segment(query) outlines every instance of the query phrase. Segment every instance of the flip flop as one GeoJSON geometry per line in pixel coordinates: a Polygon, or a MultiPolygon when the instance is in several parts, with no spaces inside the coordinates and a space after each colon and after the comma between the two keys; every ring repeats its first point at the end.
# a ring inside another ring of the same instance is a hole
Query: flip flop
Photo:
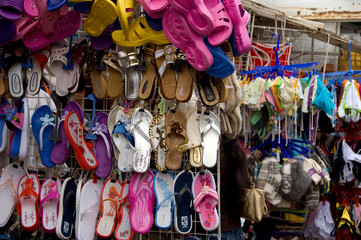
{"type": "Polygon", "coordinates": [[[200,222],[202,226],[205,231],[213,231],[217,229],[219,225],[219,219],[216,207],[219,201],[218,194],[216,190],[216,186],[214,178],[212,174],[209,170],[205,170],[202,176],[199,172],[195,177],[192,186],[192,191],[194,198],[194,207],[195,211],[199,213],[200,222]]]}
{"type": "Polygon", "coordinates": [[[121,197],[118,216],[118,222],[115,230],[114,237],[118,240],[129,240],[133,238],[134,232],[132,228],[131,227],[129,211],[130,207],[128,199],[129,187],[129,183],[126,181],[123,185],[121,192],[121,197]]]}
{"type": "Polygon", "coordinates": [[[251,43],[247,28],[247,24],[248,24],[250,18],[250,14],[243,8],[241,2],[237,0],[223,0],[223,3],[226,9],[233,24],[234,28],[234,32],[235,44],[237,48],[237,52],[241,54],[249,52],[251,48],[251,43]]]}
{"type": "Polygon", "coordinates": [[[137,52],[133,50],[128,52],[123,51],[119,51],[118,54],[118,63],[119,65],[122,69],[124,78],[125,86],[124,88],[125,96],[128,100],[137,100],[139,96],[138,94],[141,81],[142,81],[142,74],[138,71],[136,71],[136,67],[139,65],[139,61],[137,57],[137,52]]]}
{"type": "Polygon", "coordinates": [[[213,47],[209,42],[209,37],[208,40],[204,38],[204,41],[206,45],[212,54],[214,60],[212,66],[208,69],[205,72],[212,76],[218,78],[224,78],[229,76],[235,71],[235,67],[233,63],[231,61],[225,54],[221,47],[213,47]]]}
{"type": "Polygon", "coordinates": [[[168,8],[163,17],[163,29],[166,36],[172,44],[183,51],[186,55],[188,60],[192,67],[199,71],[204,71],[208,69],[213,63],[213,59],[212,55],[203,41],[203,37],[200,32],[196,32],[191,28],[192,24],[190,24],[187,18],[175,9],[172,7],[168,8]]]}
{"type": "Polygon", "coordinates": [[[82,169],[87,170],[92,170],[96,168],[98,164],[97,159],[92,151],[92,147],[93,149],[92,143],[85,141],[84,127],[81,122],[78,114],[76,111],[72,111],[67,114],[64,121],[65,131],[67,137],[73,149],[77,160],[82,169]]]}
{"type": "Polygon", "coordinates": [[[153,119],[150,125],[149,131],[151,142],[152,140],[152,145],[154,156],[155,164],[158,170],[163,171],[167,170],[166,169],[165,163],[166,159],[166,154],[167,150],[165,142],[165,116],[163,115],[156,115],[153,119]]]}
{"type": "Polygon", "coordinates": [[[119,180],[109,178],[104,184],[101,195],[100,214],[95,231],[97,236],[101,238],[109,238],[113,232],[115,225],[118,213],[119,203],[121,199],[121,195],[120,195],[123,186],[119,180]]]}
{"type": "Polygon", "coordinates": [[[134,110],[132,117],[132,130],[134,138],[135,144],[135,153],[133,157],[133,168],[135,172],[143,173],[147,171],[150,165],[150,158],[152,150],[151,149],[151,142],[149,134],[149,127],[153,117],[149,111],[145,109],[138,108],[134,110]]]}
{"type": "Polygon", "coordinates": [[[53,149],[54,145],[54,141],[50,141],[50,136],[53,128],[55,127],[54,123],[54,119],[50,107],[46,105],[43,105],[36,109],[32,117],[31,122],[32,130],[39,147],[39,151],[41,160],[43,164],[47,167],[54,167],[55,165],[51,160],[51,153],[53,149]]]}
{"type": "Polygon", "coordinates": [[[56,229],[56,234],[58,238],[63,239],[70,239],[75,222],[76,204],[76,192],[77,186],[74,178],[68,177],[63,183],[61,191],[59,206],[59,211],[56,229]]]}
{"type": "Polygon", "coordinates": [[[93,239],[95,235],[97,217],[101,203],[101,194],[103,186],[103,182],[99,179],[95,181],[90,180],[85,183],[81,190],[79,198],[79,210],[77,216],[76,216],[78,224],[77,223],[75,231],[77,239],[93,239]]]}
{"type": "Polygon", "coordinates": [[[36,230],[39,226],[40,222],[38,207],[38,203],[40,188],[40,183],[37,175],[33,173],[25,175],[20,179],[17,190],[17,211],[21,217],[21,224],[24,231],[28,232],[32,232],[36,230]]]}
{"type": "Polygon", "coordinates": [[[153,43],[159,45],[163,45],[169,43],[169,41],[165,35],[163,31],[156,31],[151,28],[144,17],[138,17],[136,20],[130,23],[129,32],[127,33],[123,30],[117,30],[112,33],[112,37],[114,42],[120,46],[129,47],[138,47],[145,44],[149,43],[153,43]]]}
{"type": "Polygon", "coordinates": [[[168,0],[140,0],[140,2],[148,15],[154,18],[160,18],[162,17],[165,10],[169,5],[169,4],[168,0]]]}
{"type": "Polygon", "coordinates": [[[173,210],[175,206],[174,194],[173,192],[174,176],[169,172],[164,173],[157,171],[157,173],[155,174],[153,186],[157,204],[156,210],[155,221],[156,226],[161,229],[167,229],[171,227],[173,216],[173,210]]]}
{"type": "Polygon", "coordinates": [[[90,76],[93,87],[93,92],[96,97],[100,99],[103,99],[107,97],[107,90],[108,86],[106,81],[105,78],[105,73],[100,70],[96,69],[95,64],[93,64],[90,68],[90,76]]]}
{"type": "Polygon", "coordinates": [[[183,155],[183,152],[177,150],[177,145],[183,145],[187,140],[187,135],[185,127],[186,127],[186,116],[179,109],[174,112],[170,111],[167,114],[166,119],[165,142],[167,146],[168,150],[166,161],[166,168],[173,170],[177,170],[181,167],[183,155]]]}
{"type": "Polygon", "coordinates": [[[23,107],[22,111],[23,113],[21,137],[20,144],[19,155],[18,155],[20,160],[23,161],[27,160],[28,155],[29,143],[29,137],[30,121],[29,123],[30,118],[29,99],[25,97],[24,99],[23,97],[23,107]]]}
{"type": "Polygon", "coordinates": [[[149,100],[154,94],[156,88],[157,78],[157,71],[155,63],[154,53],[154,49],[150,46],[143,48],[143,58],[144,58],[143,62],[145,69],[143,72],[142,78],[142,82],[140,83],[139,90],[138,94],[141,99],[145,100],[149,100]]]}
{"type": "Polygon", "coordinates": [[[70,101],[65,107],[56,127],[59,128],[56,130],[61,132],[60,133],[61,140],[56,142],[54,146],[53,150],[51,154],[51,161],[55,164],[60,165],[66,162],[71,150],[71,147],[65,131],[65,122],[64,122],[66,117],[69,112],[76,111],[80,119],[81,124],[83,124],[84,120],[84,115],[82,107],[76,102],[74,101],[70,101]]]}
{"type": "Polygon", "coordinates": [[[173,187],[175,196],[176,203],[174,211],[174,226],[177,232],[182,234],[186,234],[190,232],[192,228],[192,223],[193,201],[193,195],[191,190],[193,181],[193,173],[190,171],[186,172],[184,169],[183,171],[179,172],[175,178],[173,187]]]}
{"type": "Polygon", "coordinates": [[[94,154],[98,162],[98,166],[95,169],[95,174],[100,178],[104,178],[109,176],[111,172],[112,168],[112,151],[113,153],[110,135],[108,131],[107,123],[108,119],[108,115],[104,112],[97,112],[94,118],[95,120],[95,124],[93,127],[93,134],[97,135],[97,139],[95,141],[95,146],[93,149],[94,154]]]}
{"type": "Polygon", "coordinates": [[[9,114],[11,107],[11,105],[8,100],[4,97],[2,97],[0,103],[0,152],[2,152],[6,149],[8,140],[8,128],[7,128],[5,119],[8,114],[9,114]]]}
{"type": "Polygon", "coordinates": [[[21,17],[23,10],[23,1],[25,0],[1,0],[0,3],[0,16],[1,18],[13,21],[21,17]]]}
{"type": "Polygon", "coordinates": [[[24,76],[22,73],[22,66],[21,62],[17,62],[9,69],[8,73],[9,85],[9,89],[11,96],[15,98],[19,98],[24,95],[24,89],[23,82],[24,76]]]}
{"type": "Polygon", "coordinates": [[[199,124],[199,128],[201,133],[202,139],[202,145],[204,150],[203,153],[203,163],[205,167],[210,168],[215,166],[217,162],[217,153],[219,146],[221,133],[220,130],[220,121],[218,117],[212,112],[207,113],[203,112],[200,117],[199,124]]]}
{"type": "Polygon", "coordinates": [[[160,78],[160,90],[163,97],[168,100],[173,100],[176,96],[176,86],[177,88],[176,74],[175,70],[171,69],[172,64],[174,64],[177,57],[176,54],[176,47],[172,45],[167,45],[163,46],[157,46],[155,54],[156,63],[158,70],[160,78]]]}
{"type": "Polygon", "coordinates": [[[111,1],[109,0],[95,0],[93,4],[90,12],[87,18],[82,25],[84,30],[91,36],[95,37],[100,36],[106,27],[111,24],[116,20],[117,16],[117,8],[115,4],[111,1]]]}
{"type": "Polygon", "coordinates": [[[153,188],[154,174],[149,170],[144,173],[135,173],[130,180],[129,189],[130,216],[130,220],[132,228],[136,233],[140,234],[144,234],[150,231],[153,224],[153,210],[155,198],[153,188]]]}
{"type": "Polygon", "coordinates": [[[176,99],[180,102],[188,102],[192,96],[193,90],[193,82],[194,76],[195,74],[194,69],[190,68],[187,63],[186,60],[178,60],[178,61],[180,65],[180,71],[177,71],[178,78],[176,92],[176,99]]]}
{"type": "Polygon", "coordinates": [[[133,16],[135,12],[135,10],[137,6],[138,1],[132,0],[125,0],[123,1],[117,1],[118,18],[121,29],[124,31],[124,35],[127,36],[128,36],[129,32],[129,23],[133,20],[133,16]]]}
{"type": "Polygon", "coordinates": [[[37,95],[40,90],[42,75],[44,67],[48,60],[48,52],[49,51],[45,50],[44,51],[34,54],[30,56],[29,61],[31,61],[33,66],[32,68],[28,68],[26,74],[26,76],[28,81],[27,90],[26,92],[30,95],[37,95]]]}
{"type": "Polygon", "coordinates": [[[79,28],[81,23],[81,18],[80,14],[76,11],[69,11],[66,15],[59,18],[54,25],[55,32],[51,36],[47,37],[44,33],[37,28],[32,31],[24,37],[23,41],[25,46],[32,51],[36,51],[40,50],[48,45],[53,42],[61,40],[70,36],[76,32],[79,28]]]}
{"type": "Polygon", "coordinates": [[[43,183],[41,187],[40,194],[39,199],[40,197],[40,216],[42,219],[42,223],[43,231],[48,234],[52,234],[55,233],[58,218],[59,202],[60,194],[62,187],[60,178],[47,178],[43,183]]]}
{"type": "Polygon", "coordinates": [[[124,172],[128,172],[132,171],[132,163],[134,155],[134,136],[130,133],[131,123],[131,117],[128,117],[124,112],[122,107],[116,106],[109,114],[108,121],[107,126],[108,124],[108,130],[111,135],[113,144],[114,156],[119,170],[124,172]]]}
{"type": "Polygon", "coordinates": [[[4,19],[0,19],[0,30],[2,34],[0,38],[0,44],[6,43],[12,40],[16,35],[16,25],[13,21],[4,19]]]}
{"type": "MultiPolygon", "coordinates": [[[[193,30],[201,35],[208,35],[213,31],[214,27],[214,19],[211,12],[209,10],[206,5],[206,1],[202,0],[195,0],[197,1],[189,0],[169,0],[171,7],[178,12],[184,15],[185,18],[189,21],[189,25],[193,30]]],[[[171,13],[167,13],[172,15],[176,13],[173,10],[171,13]]]]}
{"type": "Polygon", "coordinates": [[[11,216],[16,204],[17,194],[17,187],[20,180],[25,174],[24,170],[20,167],[14,164],[9,164],[1,174],[0,183],[0,209],[1,213],[0,218],[0,228],[4,227],[8,222],[11,216]]]}
{"type": "Polygon", "coordinates": [[[107,64],[106,73],[107,71],[107,86],[108,84],[107,93],[108,97],[113,99],[118,98],[123,94],[123,85],[122,81],[123,77],[121,72],[119,71],[120,69],[113,63],[111,63],[111,65],[107,64]],[[117,69],[113,68],[112,65],[114,66],[118,68],[117,69]]]}
{"type": "Polygon", "coordinates": [[[231,34],[233,29],[233,25],[229,16],[221,0],[207,0],[209,1],[204,1],[204,3],[213,17],[214,22],[213,20],[214,27],[212,31],[208,34],[207,35],[210,45],[214,46],[218,46],[224,42],[229,38],[231,34]]]}
{"type": "Polygon", "coordinates": [[[198,88],[201,98],[202,102],[207,106],[215,106],[218,102],[219,104],[219,97],[217,89],[215,86],[213,79],[214,81],[214,79],[205,73],[201,73],[197,72],[197,84],[198,88]],[[203,74],[203,77],[198,75],[203,74]]]}
{"type": "Polygon", "coordinates": [[[37,6],[35,2],[35,0],[24,0],[24,15],[29,18],[33,18],[38,17],[39,13],[37,6]]]}

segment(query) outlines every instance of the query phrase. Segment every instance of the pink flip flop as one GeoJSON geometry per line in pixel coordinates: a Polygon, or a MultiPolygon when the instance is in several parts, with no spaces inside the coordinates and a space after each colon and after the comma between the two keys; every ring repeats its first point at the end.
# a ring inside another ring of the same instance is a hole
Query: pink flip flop
{"type": "Polygon", "coordinates": [[[148,232],[151,228],[153,224],[153,209],[155,200],[155,196],[154,192],[153,187],[154,174],[149,170],[145,173],[136,173],[132,176],[129,187],[130,216],[131,225],[134,231],[139,234],[144,234],[148,232]]]}
{"type": "Polygon", "coordinates": [[[38,9],[38,15],[40,23],[40,27],[45,36],[53,35],[55,31],[59,31],[56,28],[57,20],[62,16],[66,15],[68,11],[68,7],[66,5],[64,6],[60,9],[59,10],[50,12],[48,9],[47,0],[39,0],[35,1],[37,9],[38,9]]]}
{"type": "MultiPolygon", "coordinates": [[[[189,22],[189,24],[193,29],[195,31],[201,35],[206,35],[212,32],[214,27],[214,20],[212,14],[208,9],[205,4],[206,0],[169,0],[169,2],[173,8],[184,15],[189,22]]],[[[170,12],[167,14],[171,14],[174,12],[170,12]]]]}
{"type": "Polygon", "coordinates": [[[192,30],[190,26],[193,25],[188,22],[188,19],[174,8],[170,6],[166,11],[163,17],[163,29],[166,36],[172,44],[181,49],[186,55],[189,62],[196,70],[200,71],[204,71],[208,69],[213,63],[213,57],[211,53],[203,41],[203,36],[192,30]]]}
{"type": "Polygon", "coordinates": [[[35,3],[35,0],[24,0],[24,14],[26,17],[33,18],[37,17],[39,14],[38,8],[37,7],[35,3]]]}
{"type": "Polygon", "coordinates": [[[223,0],[223,3],[226,9],[233,24],[234,30],[235,40],[237,48],[237,50],[240,54],[249,52],[251,48],[251,43],[249,35],[248,36],[247,25],[248,23],[250,18],[250,14],[243,8],[240,1],[238,0],[223,0]]]}
{"type": "Polygon", "coordinates": [[[168,0],[139,0],[145,10],[150,17],[155,18],[161,18],[163,15],[165,10],[169,5],[169,4],[168,0]]]}
{"type": "Polygon", "coordinates": [[[214,28],[212,32],[208,34],[208,42],[213,46],[218,46],[225,42],[230,36],[232,32],[233,28],[233,25],[231,21],[230,17],[226,11],[225,7],[222,3],[221,0],[209,0],[205,2],[205,3],[208,8],[214,19],[214,28]]]}
{"type": "Polygon", "coordinates": [[[219,219],[216,207],[219,201],[218,194],[216,190],[216,186],[214,178],[212,174],[209,170],[205,170],[203,176],[199,173],[196,175],[192,185],[192,190],[194,198],[194,207],[195,211],[199,213],[200,221],[203,228],[207,231],[213,231],[218,228],[219,223],[219,219]]]}
{"type": "Polygon", "coordinates": [[[35,29],[28,34],[24,38],[24,44],[29,50],[33,51],[37,51],[45,47],[51,43],[68,37],[75,33],[79,29],[81,22],[81,18],[80,14],[76,11],[69,11],[66,16],[59,18],[56,22],[54,26],[55,31],[54,34],[48,37],[39,29],[35,29]]]}

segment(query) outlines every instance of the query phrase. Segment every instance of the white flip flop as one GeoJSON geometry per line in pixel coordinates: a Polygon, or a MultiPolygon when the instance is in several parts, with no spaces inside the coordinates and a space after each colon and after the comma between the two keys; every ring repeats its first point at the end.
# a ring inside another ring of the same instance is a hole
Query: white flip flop
{"type": "Polygon", "coordinates": [[[115,225],[115,221],[117,218],[119,203],[119,201],[121,198],[120,194],[122,189],[122,185],[119,180],[109,178],[105,183],[102,190],[101,197],[101,202],[100,206],[101,210],[101,214],[98,220],[96,228],[96,234],[101,238],[109,238],[113,232],[115,225]]]}
{"type": "Polygon", "coordinates": [[[21,140],[19,152],[19,158],[21,161],[25,161],[27,158],[29,146],[29,131],[30,129],[29,124],[30,126],[29,119],[29,111],[28,98],[24,97],[26,98],[23,98],[24,111],[23,127],[21,136],[21,140]]]}
{"type": "Polygon", "coordinates": [[[204,166],[208,168],[214,167],[216,165],[217,161],[218,154],[217,154],[219,146],[220,138],[221,134],[220,129],[220,120],[213,112],[209,112],[209,114],[202,112],[199,122],[199,127],[202,137],[203,155],[202,157],[204,166]]]}
{"type": "Polygon", "coordinates": [[[109,114],[108,121],[108,130],[111,135],[113,144],[114,154],[117,163],[118,169],[124,172],[129,172],[133,171],[132,162],[135,150],[130,141],[134,138],[130,132],[131,124],[131,118],[128,118],[120,106],[113,109],[109,114]]]}
{"type": "Polygon", "coordinates": [[[23,73],[22,66],[21,62],[17,62],[9,69],[8,73],[9,85],[9,91],[12,97],[17,98],[21,97],[24,93],[23,78],[24,78],[23,73]]]}
{"type": "Polygon", "coordinates": [[[4,227],[9,220],[14,209],[16,204],[17,194],[17,187],[20,180],[25,174],[24,170],[20,167],[14,164],[9,164],[1,174],[0,183],[0,213],[1,211],[0,218],[0,227],[4,227]]]}
{"type": "Polygon", "coordinates": [[[145,109],[138,108],[134,110],[132,117],[132,129],[134,137],[135,143],[135,148],[136,150],[133,159],[133,168],[135,172],[143,173],[147,171],[150,165],[151,147],[151,142],[149,133],[149,129],[153,116],[149,111],[145,109]]]}
{"type": "Polygon", "coordinates": [[[79,211],[77,217],[77,221],[78,223],[75,230],[77,239],[80,240],[89,240],[94,238],[95,234],[96,223],[97,217],[99,211],[101,200],[101,193],[103,186],[103,182],[98,178],[95,183],[92,179],[85,183],[81,190],[79,202],[79,211]]]}

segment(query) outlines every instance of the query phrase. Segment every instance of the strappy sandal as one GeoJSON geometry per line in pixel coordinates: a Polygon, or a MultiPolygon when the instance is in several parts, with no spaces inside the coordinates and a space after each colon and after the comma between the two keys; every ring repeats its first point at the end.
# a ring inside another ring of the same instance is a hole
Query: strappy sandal
{"type": "Polygon", "coordinates": [[[150,125],[149,132],[150,138],[152,142],[152,145],[154,154],[155,164],[158,170],[160,171],[164,171],[167,169],[165,165],[167,150],[168,152],[165,142],[165,116],[163,115],[156,115],[153,119],[150,125]]]}
{"type": "Polygon", "coordinates": [[[155,64],[154,52],[154,48],[149,47],[145,47],[143,51],[144,57],[144,61],[140,64],[144,64],[145,70],[143,73],[142,81],[139,88],[139,97],[144,100],[148,100],[152,98],[156,91],[155,90],[157,86],[157,72],[155,64]]]}
{"type": "Polygon", "coordinates": [[[181,167],[183,155],[183,153],[177,150],[177,145],[182,145],[187,142],[186,123],[186,118],[184,114],[179,110],[175,111],[172,110],[167,113],[166,119],[166,124],[165,141],[168,148],[168,152],[166,160],[166,168],[173,170],[177,170],[181,167]]]}

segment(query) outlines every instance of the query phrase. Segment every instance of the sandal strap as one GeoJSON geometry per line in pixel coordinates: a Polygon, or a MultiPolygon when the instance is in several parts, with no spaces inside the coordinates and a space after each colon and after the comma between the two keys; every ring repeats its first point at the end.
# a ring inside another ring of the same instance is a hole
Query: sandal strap
{"type": "Polygon", "coordinates": [[[207,126],[203,129],[201,133],[202,138],[202,140],[204,136],[212,129],[217,132],[220,136],[221,134],[221,132],[219,128],[214,122],[212,118],[209,118],[205,120],[209,122],[208,123],[207,126]]]}
{"type": "Polygon", "coordinates": [[[135,122],[133,126],[131,127],[134,128],[142,135],[142,137],[152,145],[152,141],[151,140],[148,136],[139,126],[140,122],[141,124],[142,119],[140,119],[136,122],[135,122]]]}
{"type": "Polygon", "coordinates": [[[128,131],[124,125],[124,124],[120,119],[114,127],[112,134],[122,134],[129,142],[132,147],[134,147],[135,146],[134,139],[133,135],[128,131]]]}
{"type": "Polygon", "coordinates": [[[103,206],[105,202],[110,202],[114,204],[115,208],[115,212],[114,212],[116,216],[118,213],[118,206],[117,202],[113,199],[107,198],[109,199],[106,199],[102,200],[101,204],[100,205],[100,214],[102,217],[103,213],[103,206]]]}
{"type": "Polygon", "coordinates": [[[57,190],[58,186],[57,182],[53,181],[52,183],[51,181],[50,189],[48,193],[40,202],[40,207],[41,205],[40,212],[40,216],[44,215],[43,214],[43,210],[42,207],[44,203],[53,199],[59,199],[60,197],[60,195],[57,190]]]}
{"type": "Polygon", "coordinates": [[[174,199],[171,198],[177,194],[173,193],[171,194],[169,194],[166,198],[161,201],[159,205],[157,205],[157,209],[158,211],[161,206],[163,206],[169,199],[171,202],[171,209],[175,208],[174,207],[174,199]]]}
{"type": "Polygon", "coordinates": [[[196,208],[196,212],[199,205],[204,198],[204,197],[209,196],[211,196],[212,197],[214,201],[212,201],[213,203],[213,207],[214,207],[218,204],[219,200],[217,191],[210,187],[211,186],[204,185],[199,193],[194,199],[194,207],[196,208]]]}
{"type": "Polygon", "coordinates": [[[175,63],[175,62],[177,58],[176,51],[176,47],[173,45],[167,45],[163,47],[165,48],[164,49],[160,49],[155,52],[155,58],[157,59],[164,56],[165,58],[165,59],[162,64],[159,68],[158,70],[160,75],[160,77],[162,77],[165,71],[167,65],[170,64],[175,63]]]}
{"type": "Polygon", "coordinates": [[[66,65],[68,64],[68,60],[66,56],[67,52],[68,54],[69,48],[67,47],[63,47],[65,48],[52,48],[50,56],[50,66],[52,65],[54,61],[60,61],[64,63],[66,65]]]}
{"type": "Polygon", "coordinates": [[[108,158],[111,158],[111,151],[109,142],[107,137],[104,133],[108,132],[107,131],[107,127],[103,124],[99,124],[97,121],[92,129],[94,134],[98,135],[102,137],[105,143],[107,151],[108,158]]]}
{"type": "Polygon", "coordinates": [[[14,198],[15,198],[16,201],[17,199],[17,190],[15,186],[15,184],[12,178],[8,178],[10,179],[4,180],[6,181],[1,184],[0,185],[0,189],[3,189],[5,186],[10,185],[11,190],[14,198]]]}
{"type": "MultiPolygon", "coordinates": [[[[178,206],[184,194],[188,193],[192,198],[193,196],[193,194],[191,190],[188,186],[187,183],[178,193],[174,193],[175,196],[177,196],[176,201],[176,205],[178,206]]],[[[191,201],[191,206],[189,210],[189,214],[192,214],[194,208],[193,201],[191,201]]]]}
{"type": "Polygon", "coordinates": [[[55,126],[56,125],[52,122],[54,122],[54,118],[52,116],[50,119],[49,114],[44,115],[46,116],[40,118],[40,119],[42,122],[42,127],[40,129],[39,136],[40,140],[40,144],[39,149],[40,147],[40,152],[43,148],[43,133],[46,127],[51,126],[54,128],[55,126]]]}
{"type": "Polygon", "coordinates": [[[137,66],[139,65],[139,61],[137,57],[138,54],[134,51],[130,52],[128,52],[129,62],[129,67],[137,66]]]}

